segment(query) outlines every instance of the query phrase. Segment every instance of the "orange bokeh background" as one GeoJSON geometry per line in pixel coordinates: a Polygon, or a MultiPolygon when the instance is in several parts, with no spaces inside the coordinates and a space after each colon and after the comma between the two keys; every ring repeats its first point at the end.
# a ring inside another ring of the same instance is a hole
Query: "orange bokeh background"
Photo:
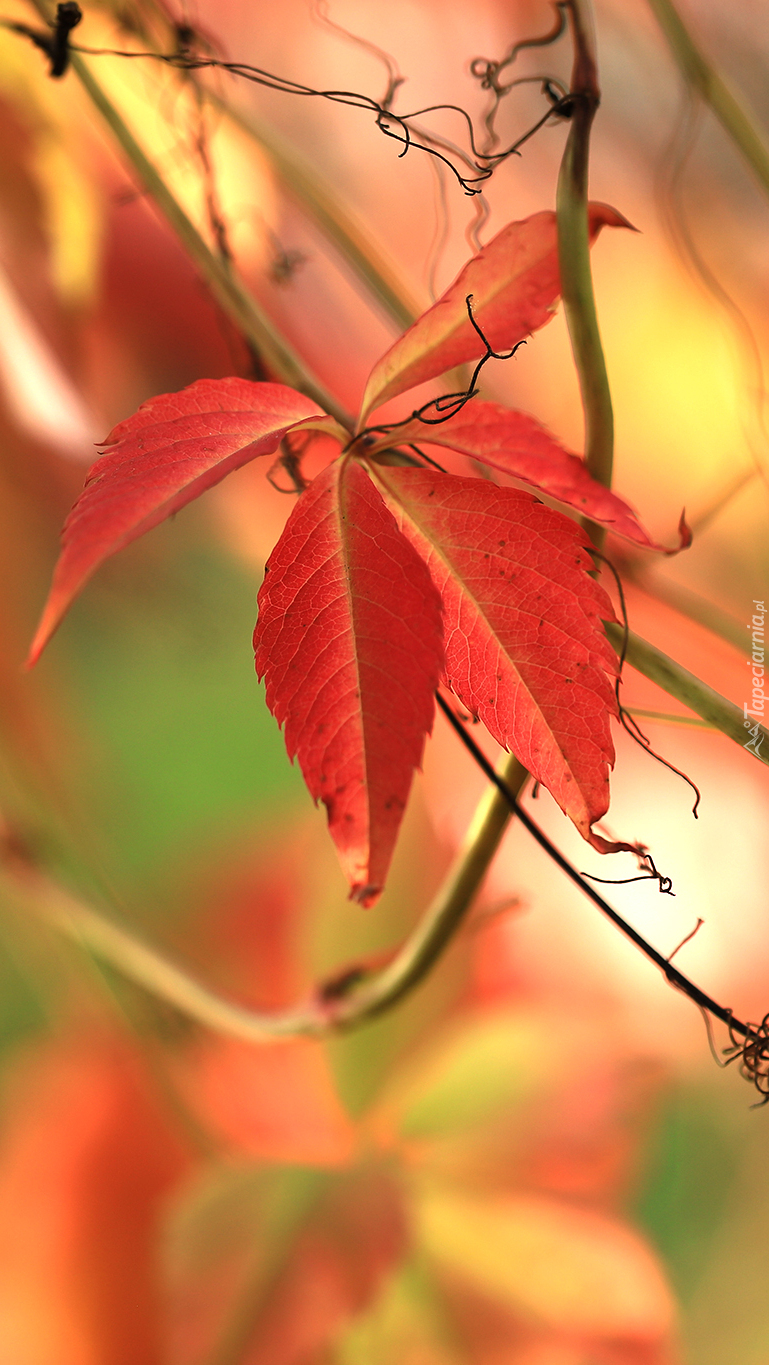
{"type": "MultiPolygon", "coordinates": [[[[763,1365],[768,1350],[766,1116],[735,1072],[715,1069],[701,1018],[512,826],[469,923],[428,984],[392,1015],[345,1039],[251,1046],[216,1037],[96,964],[3,892],[0,1034],[0,1359],[19,1365],[391,1365],[674,1365],[763,1365]]],[[[0,30],[0,457],[3,599],[0,615],[0,804],[11,827],[66,886],[165,950],[213,988],[263,1010],[290,1004],[342,963],[390,949],[418,918],[460,844],[485,784],[442,720],[430,740],[385,898],[370,915],[350,905],[323,826],[286,758],[251,671],[250,634],[261,568],[292,505],[255,463],[103,568],[32,676],[20,670],[55,557],[58,532],[100,437],[146,398],[207,376],[252,375],[252,358],[138,183],[74,77],[48,81],[42,55],[17,34],[0,30]]],[[[766,481],[767,203],[733,145],[681,79],[650,8],[640,0],[604,0],[596,8],[603,103],[595,126],[590,193],[623,211],[639,232],[604,232],[593,254],[595,286],[617,421],[616,484],[656,538],[672,543],[682,505],[696,535],[678,558],[640,558],[609,542],[626,582],[631,626],[741,707],[748,694],[749,617],[767,590],[766,481]]],[[[402,159],[366,112],[207,74],[203,80],[242,120],[198,100],[193,84],[154,62],[99,56],[91,67],[206,240],[212,239],[205,192],[213,185],[239,269],[268,314],[343,405],[355,409],[369,368],[398,331],[286,183],[285,165],[242,126],[255,119],[292,147],[421,309],[466,260],[478,205],[415,148],[402,159]],[[200,138],[214,171],[206,184],[200,138]]],[[[718,732],[675,722],[685,708],[628,669],[624,704],[669,717],[642,721],[653,745],[703,791],[696,823],[687,786],[620,733],[608,825],[621,838],[642,840],[674,883],[675,900],[642,883],[608,888],[611,901],[665,954],[704,919],[677,964],[744,1019],[767,1011],[767,767],[718,732]]],[[[338,0],[329,18],[390,53],[405,77],[396,110],[452,101],[482,120],[486,102],[467,66],[552,23],[541,1],[338,0]]],[[[383,93],[388,73],[375,54],[336,31],[307,0],[286,0],[278,13],[232,0],[179,11],[209,50],[320,88],[383,93]]],[[[561,313],[509,363],[486,366],[484,395],[529,411],[578,451],[583,419],[561,313]]],[[[767,32],[760,5],[681,4],[696,40],[766,127],[767,32]]],[[[553,205],[565,124],[547,126],[489,182],[482,242],[511,220],[553,205]]],[[[161,10],[90,9],[76,36],[89,47],[140,46],[130,15],[168,37],[161,10]]],[[[629,876],[586,848],[544,792],[529,807],[577,867],[598,876],[629,876]]],[[[511,95],[499,113],[502,137],[515,137],[543,110],[536,82],[511,95]]],[[[520,72],[569,79],[568,44],[521,53],[520,72]]],[[[459,139],[457,115],[439,114],[431,126],[459,139]]],[[[8,17],[39,23],[15,0],[8,17]]]]}

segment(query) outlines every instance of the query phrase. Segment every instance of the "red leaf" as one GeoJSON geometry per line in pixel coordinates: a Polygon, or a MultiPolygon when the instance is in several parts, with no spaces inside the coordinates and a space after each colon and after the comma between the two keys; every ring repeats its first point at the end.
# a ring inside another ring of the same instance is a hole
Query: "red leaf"
{"type": "Polygon", "coordinates": [[[254,637],[257,673],[266,679],[266,701],[284,731],[289,756],[297,755],[311,796],[327,805],[330,830],[355,899],[368,906],[382,890],[415,767],[420,764],[425,737],[432,725],[434,692],[442,664],[440,603],[425,565],[400,532],[373,485],[357,462],[343,459],[328,467],[300,498],[267,565],[265,581],[259,593],[259,617],[254,637]]]}
{"type": "Polygon", "coordinates": [[[228,1150],[254,1159],[316,1167],[338,1167],[350,1161],[355,1145],[353,1127],[336,1092],[327,1055],[314,1040],[297,1038],[262,1044],[256,1049],[252,1044],[224,1038],[208,1038],[185,1050],[173,1064],[173,1076],[186,1104],[208,1133],[215,1134],[228,1150]]]}
{"type": "Polygon", "coordinates": [[[616,675],[617,661],[600,624],[615,617],[605,590],[588,574],[592,566],[581,529],[525,492],[432,471],[376,467],[376,476],[398,511],[402,530],[426,561],[443,600],[447,682],[466,707],[481,718],[498,743],[513,751],[535,779],[543,783],[583,835],[602,852],[616,849],[590,829],[609,807],[608,777],[615,758],[608,721],[618,713],[609,675],[616,675]]]}
{"type": "MultiPolygon", "coordinates": [[[[474,316],[493,349],[500,351],[509,349],[551,319],[560,291],[555,212],[545,211],[509,224],[467,263],[449,289],[404,333],[375,365],[365,391],[361,416],[361,425],[371,411],[385,401],[464,362],[480,358],[485,348],[467,316],[466,297],[472,294],[474,316]]],[[[631,227],[619,212],[602,203],[592,203],[589,210],[590,240],[594,241],[603,225],[631,227]]]]}
{"type": "Polygon", "coordinates": [[[228,473],[257,457],[275,452],[285,432],[303,420],[320,414],[316,404],[287,386],[232,379],[198,381],[179,393],[163,395],[145,402],[132,417],[118,424],[103,444],[111,449],[90,468],[84,490],[68,517],[62,533],[62,548],[52,586],[27,662],[33,664],[79,591],[104,560],[221,481],[228,473]]]}
{"type": "Polygon", "coordinates": [[[568,451],[533,417],[490,402],[473,400],[454,416],[439,424],[427,425],[417,420],[411,421],[388,433],[371,451],[394,444],[431,443],[459,451],[520,480],[609,528],[614,533],[644,547],[672,554],[689,544],[692,536],[682,518],[679,528],[681,544],[673,551],[652,541],[630,506],[591,477],[583,460],[568,451]]]}

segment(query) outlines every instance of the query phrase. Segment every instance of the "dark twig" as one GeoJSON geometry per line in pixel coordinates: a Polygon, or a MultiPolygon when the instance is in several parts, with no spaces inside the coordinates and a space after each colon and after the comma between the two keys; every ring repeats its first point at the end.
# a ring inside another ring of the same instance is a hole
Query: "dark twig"
{"type": "Polygon", "coordinates": [[[70,33],[82,20],[82,12],[75,0],[65,0],[57,5],[56,18],[49,32],[33,28],[23,23],[11,21],[2,21],[2,26],[27,38],[48,57],[50,62],[49,75],[54,78],[61,78],[68,70],[70,49],[69,38],[70,33]]]}
{"type": "Polygon", "coordinates": [[[728,1026],[731,1041],[730,1060],[741,1059],[740,1072],[755,1085],[762,1097],[761,1104],[769,1102],[769,1013],[759,1025],[740,1021],[730,1009],[721,1005],[672,965],[672,955],[668,959],[650,944],[587,882],[530,817],[443,697],[438,693],[436,697],[438,705],[448,721],[485,775],[496,787],[531,836],[565,874],[663,974],[668,982],[704,1010],[728,1026]]]}

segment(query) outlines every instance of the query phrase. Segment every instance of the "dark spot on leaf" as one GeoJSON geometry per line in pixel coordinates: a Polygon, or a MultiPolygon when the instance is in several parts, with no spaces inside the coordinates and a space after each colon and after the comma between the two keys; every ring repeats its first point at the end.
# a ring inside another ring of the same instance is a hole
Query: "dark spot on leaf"
{"type": "Polygon", "coordinates": [[[356,888],[351,894],[351,898],[365,907],[378,897],[382,888],[378,885],[366,885],[356,888]]]}

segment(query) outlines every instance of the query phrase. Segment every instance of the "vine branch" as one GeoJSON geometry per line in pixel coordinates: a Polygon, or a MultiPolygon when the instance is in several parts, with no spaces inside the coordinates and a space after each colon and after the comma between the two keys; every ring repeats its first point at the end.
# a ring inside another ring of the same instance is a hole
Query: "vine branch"
{"type": "MultiPolygon", "coordinates": [[[[754,1083],[762,1096],[762,1104],[769,1102],[769,1014],[758,1024],[745,1023],[736,1017],[731,1009],[718,1003],[672,964],[672,958],[697,931],[703,921],[699,920],[695,929],[666,957],[657,950],[606,901],[565,858],[518,802],[516,793],[507,786],[502,775],[496,772],[465,727],[439,695],[438,702],[443,712],[466,748],[470,751],[478,765],[504,798],[528,832],[561,870],[644,955],[661,970],[668,983],[683,993],[704,1012],[718,1019],[728,1027],[732,1046],[726,1051],[731,1054],[731,1060],[741,1057],[743,1074],[754,1083]],[[742,1044],[736,1044],[735,1035],[744,1040],[742,1044]]],[[[670,891],[669,879],[660,876],[648,854],[643,854],[639,846],[639,854],[650,866],[650,878],[659,882],[661,891],[670,891]]]]}
{"type": "Polygon", "coordinates": [[[672,0],[649,0],[649,4],[669,45],[672,54],[683,76],[710,108],[753,172],[765,192],[769,195],[769,148],[765,140],[757,130],[752,119],[726,84],[706,59],[696,44],[672,0]]]}
{"type": "MultiPolygon", "coordinates": [[[[615,910],[556,848],[517,800],[528,773],[513,755],[506,756],[497,772],[440,694],[437,699],[440,708],[491,784],[481,801],[453,867],[423,918],[384,969],[372,971],[363,964],[351,966],[320,985],[308,1002],[283,1011],[258,1012],[234,1004],[205,987],[157,951],[86,906],[39,871],[5,835],[0,863],[7,890],[55,927],[122,974],[197,1021],[223,1035],[256,1044],[301,1036],[321,1037],[351,1030],[392,1008],[424,980],[465,919],[513,814],[558,867],[663,974],[668,982],[702,1010],[728,1026],[731,1044],[725,1055],[741,1062],[742,1073],[755,1084],[765,1103],[769,1102],[769,1015],[758,1025],[741,1021],[671,963],[675,951],[666,958],[615,910]]],[[[658,880],[663,891],[665,882],[647,855],[651,879],[658,880]]]]}
{"type": "Polygon", "coordinates": [[[500,775],[505,790],[488,789],[482,798],[462,846],[446,878],[421,920],[385,968],[374,972],[363,964],[348,968],[320,986],[308,1001],[285,1011],[257,1012],[230,1002],[204,986],[160,952],[83,903],[40,871],[7,833],[0,840],[0,869],[6,892],[86,950],[165,1002],[220,1034],[256,1044],[299,1036],[322,1036],[352,1029],[369,1019],[387,1011],[424,980],[467,915],[513,814],[508,792],[518,792],[528,774],[513,756],[505,756],[500,775]]]}
{"type": "MultiPolygon", "coordinates": [[[[569,0],[568,11],[574,54],[569,97],[571,101],[570,128],[559,172],[556,199],[559,263],[564,310],[580,387],[585,425],[585,461],[592,478],[610,488],[612,475],[614,429],[612,403],[598,324],[591,272],[588,220],[588,178],[590,131],[600,101],[591,13],[587,0],[569,0]]],[[[591,535],[600,549],[605,533],[591,526],[591,535]]]]}
{"type": "MultiPolygon", "coordinates": [[[[746,740],[745,716],[741,708],[721,695],[655,646],[629,629],[627,635],[626,662],[685,705],[703,720],[726,735],[744,748],[746,740]]],[[[622,625],[607,624],[604,629],[617,653],[621,653],[624,633],[622,625]]],[[[752,747],[749,753],[765,763],[769,763],[769,741],[765,752],[756,752],[752,747]]],[[[769,739],[769,731],[759,725],[759,731],[769,739]]]]}
{"type": "MultiPolygon", "coordinates": [[[[354,425],[351,418],[280,333],[277,327],[255,300],[231,264],[222,260],[208,245],[175,197],[82,57],[70,48],[69,55],[70,64],[92,102],[104,119],[145,188],[179,239],[208,286],[213,296],[278,379],[307,395],[335,417],[347,429],[352,430],[354,425]]],[[[30,0],[45,22],[50,24],[50,16],[44,0],[30,0]]]]}

